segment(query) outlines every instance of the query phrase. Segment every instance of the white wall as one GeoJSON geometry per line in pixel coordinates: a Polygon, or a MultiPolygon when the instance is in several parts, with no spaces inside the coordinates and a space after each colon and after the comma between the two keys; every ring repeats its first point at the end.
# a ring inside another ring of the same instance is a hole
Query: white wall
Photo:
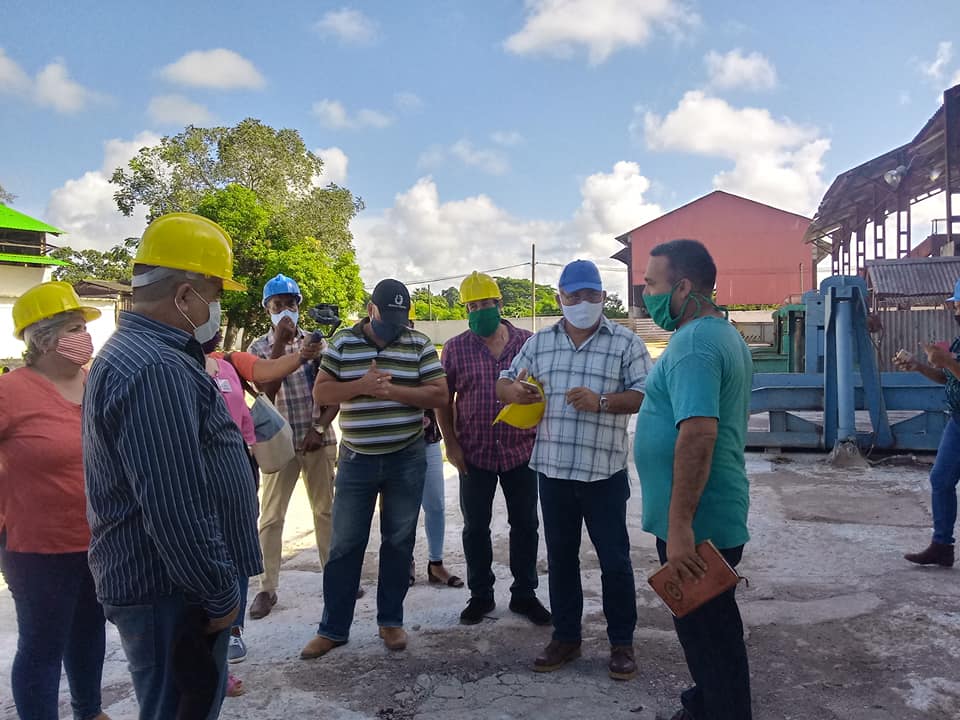
{"type": "MultiPolygon", "coordinates": [[[[0,360],[9,359],[20,359],[25,348],[24,343],[14,337],[14,329],[12,315],[13,299],[0,296],[0,360]]],[[[100,309],[102,314],[100,318],[88,324],[88,330],[92,336],[95,352],[99,350],[115,329],[115,301],[98,298],[80,298],[84,305],[88,305],[100,309]]]]}

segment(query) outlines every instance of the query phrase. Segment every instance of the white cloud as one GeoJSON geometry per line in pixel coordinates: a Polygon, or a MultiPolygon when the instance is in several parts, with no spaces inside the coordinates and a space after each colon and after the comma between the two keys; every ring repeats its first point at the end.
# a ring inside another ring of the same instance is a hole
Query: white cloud
{"type": "Polygon", "coordinates": [[[757,90],[764,90],[774,88],[777,82],[776,70],[771,62],[757,51],[746,55],[738,48],[722,55],[712,50],[704,57],[712,87],[723,89],[742,88],[757,90]]]}
{"type": "Polygon", "coordinates": [[[161,68],[160,75],[170,82],[186,86],[229,90],[234,89],[261,89],[265,84],[265,79],[252,62],[231,50],[220,48],[204,51],[194,51],[187,53],[173,63],[161,68]]]}
{"type": "Polygon", "coordinates": [[[822,178],[823,156],[830,146],[829,140],[821,137],[818,129],[798,125],[787,119],[775,120],[768,110],[759,108],[734,108],[722,99],[709,96],[700,90],[685,93],[677,108],[663,117],[638,109],[631,131],[644,134],[647,147],[653,150],[684,152],[733,160],[734,168],[717,173],[713,180],[714,187],[743,195],[791,211],[806,214],[813,212],[826,186],[822,178]]]}
{"type": "Polygon", "coordinates": [[[938,45],[935,59],[929,63],[921,65],[922,72],[937,81],[943,80],[948,66],[952,58],[953,52],[952,42],[948,41],[941,41],[938,45]]]}
{"type": "Polygon", "coordinates": [[[312,112],[324,126],[333,129],[357,129],[366,127],[383,128],[392,124],[393,118],[379,111],[368,109],[362,109],[351,115],[340,101],[328,99],[322,99],[312,104],[312,112]]]}
{"type": "Polygon", "coordinates": [[[150,118],[158,124],[175,125],[192,125],[201,126],[208,125],[214,122],[214,115],[203,105],[196,103],[181,95],[172,94],[153,97],[149,103],[147,111],[150,118]]]}
{"type": "Polygon", "coordinates": [[[48,64],[32,78],[12,59],[0,47],[0,93],[8,93],[31,98],[38,106],[51,108],[60,113],[71,114],[80,111],[90,102],[98,99],[98,95],[71,78],[65,62],[59,59],[48,64]]]}
{"type": "Polygon", "coordinates": [[[423,103],[420,97],[414,93],[407,91],[396,93],[394,97],[394,105],[400,110],[406,112],[414,112],[422,108],[423,103]]]}
{"type": "Polygon", "coordinates": [[[323,172],[319,180],[324,185],[331,183],[342,186],[347,183],[349,158],[343,150],[338,147],[330,147],[328,148],[319,148],[312,151],[324,162],[323,172]]]}
{"type": "Polygon", "coordinates": [[[678,34],[699,23],[699,17],[680,0],[526,0],[528,15],[524,27],[505,41],[505,49],[516,54],[549,54],[562,57],[568,57],[578,45],[587,49],[590,65],[603,63],[613,52],[625,47],[645,45],[657,28],[672,34],[678,34]]]}
{"type": "MultiPolygon", "coordinates": [[[[536,243],[537,257],[544,262],[566,263],[579,257],[595,261],[599,266],[618,269],[603,272],[605,287],[624,296],[627,276],[609,256],[621,247],[613,237],[659,215],[661,209],[643,199],[650,182],[642,176],[636,163],[618,162],[611,173],[595,173],[584,180],[581,186],[582,204],[564,220],[526,219],[514,216],[498,206],[488,195],[480,194],[460,200],[442,201],[436,183],[430,176],[419,179],[410,189],[397,195],[392,207],[375,217],[364,213],[351,223],[364,282],[371,286],[384,277],[395,277],[408,282],[420,281],[529,262],[531,243],[536,243]]],[[[561,268],[537,264],[537,282],[555,284],[561,268]]],[[[529,264],[495,274],[529,278],[529,264]]],[[[433,282],[434,289],[459,284],[461,277],[433,282]]]]}
{"type": "Polygon", "coordinates": [[[0,48],[0,92],[21,93],[28,92],[31,86],[31,80],[25,71],[0,48]]]}
{"type": "Polygon", "coordinates": [[[493,175],[503,175],[509,171],[509,161],[503,153],[495,149],[479,148],[475,147],[469,140],[461,139],[447,147],[437,145],[431,147],[420,155],[418,165],[422,168],[432,169],[442,165],[450,159],[454,159],[467,166],[478,169],[485,173],[493,175]]]}
{"type": "Polygon", "coordinates": [[[65,230],[68,234],[60,239],[61,243],[77,249],[94,249],[105,250],[128,237],[141,235],[146,223],[146,208],[138,207],[131,217],[125,217],[117,209],[113,197],[116,187],[108,181],[114,169],[127,162],[142,147],[157,144],[161,138],[151,132],[142,132],[131,140],[113,139],[104,142],[104,160],[100,168],[86,172],[78,178],[67,180],[63,185],[52,192],[45,215],[51,224],[65,230]]]}
{"type": "Polygon", "coordinates": [[[364,45],[374,42],[377,36],[377,27],[375,23],[361,12],[351,8],[345,7],[339,10],[327,12],[320,21],[316,22],[315,29],[322,35],[335,37],[345,44],[364,45]]]}
{"type": "Polygon", "coordinates": [[[490,136],[492,141],[497,144],[508,147],[515,146],[523,142],[524,138],[518,131],[495,131],[490,136]]]}

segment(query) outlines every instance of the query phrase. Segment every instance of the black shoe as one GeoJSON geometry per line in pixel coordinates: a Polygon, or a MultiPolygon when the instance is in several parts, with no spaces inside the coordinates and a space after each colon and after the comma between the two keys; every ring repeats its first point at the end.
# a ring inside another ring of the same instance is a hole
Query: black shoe
{"type": "Polygon", "coordinates": [[[466,625],[471,625],[480,623],[486,614],[494,610],[496,606],[495,601],[491,598],[485,599],[471,597],[465,609],[460,613],[460,623],[466,625]]]}
{"type": "Polygon", "coordinates": [[[511,611],[526,617],[534,624],[540,626],[550,625],[552,621],[552,614],[541,603],[535,596],[530,598],[513,598],[508,606],[511,611]]]}

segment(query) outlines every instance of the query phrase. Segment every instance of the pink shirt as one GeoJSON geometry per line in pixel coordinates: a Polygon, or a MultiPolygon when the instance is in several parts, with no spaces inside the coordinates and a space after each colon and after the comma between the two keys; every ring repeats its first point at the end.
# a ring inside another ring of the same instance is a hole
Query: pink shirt
{"type": "Polygon", "coordinates": [[[218,366],[217,374],[213,378],[221,392],[230,415],[239,428],[247,445],[253,445],[256,441],[253,421],[246,401],[243,387],[235,369],[230,363],[221,358],[214,358],[218,366]]]}

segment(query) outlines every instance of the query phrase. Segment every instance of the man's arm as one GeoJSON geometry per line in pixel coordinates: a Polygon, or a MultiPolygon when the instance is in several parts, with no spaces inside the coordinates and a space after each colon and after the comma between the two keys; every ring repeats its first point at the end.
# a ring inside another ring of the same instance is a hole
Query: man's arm
{"type": "Polygon", "coordinates": [[[415,387],[395,385],[388,379],[381,383],[377,384],[371,394],[375,397],[382,399],[389,399],[410,406],[424,409],[439,408],[448,402],[448,390],[445,376],[421,384],[415,387]]]}
{"type": "Polygon", "coordinates": [[[466,474],[467,470],[465,457],[456,432],[456,410],[453,397],[448,397],[447,402],[436,409],[437,420],[443,439],[447,458],[458,470],[462,474],[466,474]]]}
{"type": "Polygon", "coordinates": [[[696,554],[693,521],[705,486],[709,478],[713,454],[718,432],[718,419],[710,417],[692,417],[680,423],[675,449],[672,489],[668,523],[667,559],[681,580],[702,577],[706,566],[702,559],[696,554]]]}
{"type": "Polygon", "coordinates": [[[117,448],[127,480],[137,500],[147,534],[151,537],[169,575],[175,584],[197,597],[212,621],[236,614],[239,598],[236,570],[221,533],[221,525],[208,492],[200,443],[200,423],[195,392],[180,370],[161,365],[152,365],[143,369],[131,382],[120,410],[124,419],[118,427],[117,448]]]}
{"type": "Polygon", "coordinates": [[[370,370],[358,379],[347,381],[341,381],[331,373],[330,369],[325,365],[318,371],[313,390],[313,398],[315,406],[338,406],[342,403],[364,395],[373,396],[379,380],[389,381],[390,375],[381,371],[376,368],[376,362],[372,360],[370,370]]]}
{"type": "MultiPolygon", "coordinates": [[[[606,412],[612,414],[632,414],[638,411],[642,403],[643,393],[637,390],[626,390],[618,393],[604,394],[608,401],[606,412]]],[[[601,395],[585,387],[578,387],[567,391],[566,396],[567,402],[579,411],[588,412],[601,412],[600,401],[601,395]]]]}
{"type": "MultiPolygon", "coordinates": [[[[274,329],[274,340],[269,359],[275,360],[285,356],[288,344],[296,337],[296,327],[289,316],[284,316],[274,329]]],[[[282,384],[282,378],[258,384],[259,389],[274,403],[277,395],[282,384]]],[[[296,357],[299,363],[299,356],[296,352],[291,354],[296,357]]]]}

